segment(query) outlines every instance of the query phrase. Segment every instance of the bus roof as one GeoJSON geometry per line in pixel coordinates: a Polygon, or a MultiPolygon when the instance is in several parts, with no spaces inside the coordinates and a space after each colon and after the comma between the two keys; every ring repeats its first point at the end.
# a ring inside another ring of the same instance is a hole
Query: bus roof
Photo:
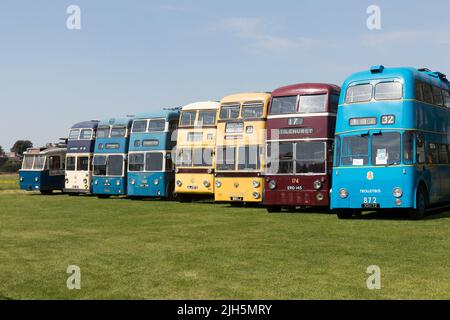
{"type": "Polygon", "coordinates": [[[130,117],[126,117],[128,118],[112,118],[100,120],[98,126],[113,125],[123,125],[127,126],[131,124],[131,123],[134,118],[130,117]]]}
{"type": "Polygon", "coordinates": [[[418,69],[410,67],[385,67],[382,65],[376,65],[378,66],[373,66],[367,70],[355,73],[349,76],[345,81],[343,87],[346,87],[355,82],[360,82],[369,80],[398,78],[406,80],[412,80],[417,79],[427,83],[447,89],[450,89],[450,85],[445,75],[439,72],[433,72],[426,68],[418,69]]]}
{"type": "Polygon", "coordinates": [[[175,109],[161,109],[163,110],[152,112],[147,112],[137,113],[134,118],[134,120],[139,119],[163,118],[167,120],[178,119],[179,117],[180,111],[175,109]]]}
{"type": "Polygon", "coordinates": [[[223,103],[239,102],[252,101],[266,100],[270,99],[271,95],[271,93],[265,92],[249,92],[247,93],[241,93],[229,95],[222,98],[220,102],[223,103]]]}
{"type": "Polygon", "coordinates": [[[212,109],[219,109],[220,104],[216,101],[201,101],[199,102],[191,103],[184,106],[183,105],[182,111],[193,110],[212,109]]]}
{"type": "Polygon", "coordinates": [[[91,120],[89,121],[85,121],[74,124],[71,128],[73,129],[82,128],[90,128],[94,129],[98,127],[99,121],[97,120],[91,120]]]}
{"type": "Polygon", "coordinates": [[[301,83],[299,84],[295,84],[281,87],[276,89],[272,92],[272,96],[289,96],[307,94],[316,94],[330,91],[334,92],[338,94],[340,93],[340,87],[336,85],[332,84],[316,83],[301,83]]]}
{"type": "Polygon", "coordinates": [[[61,154],[65,154],[66,152],[66,147],[51,146],[53,147],[43,148],[28,148],[24,153],[24,155],[44,155],[61,154]]]}

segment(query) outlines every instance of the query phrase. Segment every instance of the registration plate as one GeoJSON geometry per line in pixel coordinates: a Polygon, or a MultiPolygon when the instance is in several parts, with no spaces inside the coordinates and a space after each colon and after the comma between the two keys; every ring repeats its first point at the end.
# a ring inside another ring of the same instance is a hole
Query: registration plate
{"type": "Polygon", "coordinates": [[[364,203],[360,206],[362,206],[362,208],[378,208],[381,206],[377,203],[364,203]]]}
{"type": "Polygon", "coordinates": [[[243,197],[231,197],[231,201],[243,201],[243,197]]]}

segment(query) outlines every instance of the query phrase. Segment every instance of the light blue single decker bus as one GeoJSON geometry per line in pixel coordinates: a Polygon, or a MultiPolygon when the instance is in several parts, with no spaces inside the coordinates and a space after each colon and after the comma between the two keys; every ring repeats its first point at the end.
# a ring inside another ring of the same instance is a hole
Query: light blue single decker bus
{"type": "Polygon", "coordinates": [[[92,192],[100,198],[105,198],[114,195],[126,195],[127,185],[127,168],[126,164],[131,124],[133,119],[129,117],[127,118],[114,118],[103,120],[98,123],[94,150],[93,165],[94,170],[92,179],[93,183],[92,192]]]}
{"type": "Polygon", "coordinates": [[[176,131],[180,114],[180,108],[174,108],[172,109],[165,109],[157,113],[147,113],[137,114],[133,121],[128,152],[128,172],[127,195],[131,198],[155,197],[166,198],[171,198],[174,190],[174,166],[172,160],[172,152],[176,144],[176,131]]]}
{"type": "Polygon", "coordinates": [[[352,75],[344,82],[338,108],[331,197],[331,207],[337,214],[339,218],[349,218],[364,211],[391,209],[406,209],[414,220],[422,218],[429,207],[441,205],[450,200],[450,85],[444,74],[426,69],[402,68],[386,68],[381,65],[352,75]]]}

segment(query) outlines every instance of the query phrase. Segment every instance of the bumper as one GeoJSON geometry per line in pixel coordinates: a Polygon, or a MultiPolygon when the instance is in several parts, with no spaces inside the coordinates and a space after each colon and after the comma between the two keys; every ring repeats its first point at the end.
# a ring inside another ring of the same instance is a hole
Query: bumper
{"type": "Polygon", "coordinates": [[[182,194],[194,194],[213,195],[215,191],[214,184],[214,174],[177,173],[175,176],[175,193],[182,194]],[[177,184],[177,181],[181,182],[181,185],[177,184]]]}
{"type": "Polygon", "coordinates": [[[219,188],[216,184],[214,196],[215,194],[215,201],[224,202],[250,202],[259,203],[263,201],[264,183],[264,177],[216,177],[215,183],[219,182],[221,184],[219,188]],[[260,186],[254,187],[253,182],[258,182],[260,186]]]}

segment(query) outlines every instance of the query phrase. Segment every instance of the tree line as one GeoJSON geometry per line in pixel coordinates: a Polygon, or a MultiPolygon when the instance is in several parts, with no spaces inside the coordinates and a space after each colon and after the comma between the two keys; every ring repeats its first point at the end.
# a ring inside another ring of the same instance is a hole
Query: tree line
{"type": "Polygon", "coordinates": [[[5,152],[2,146],[0,146],[0,172],[16,172],[20,169],[21,165],[21,159],[24,153],[28,148],[33,147],[33,143],[28,140],[17,140],[14,144],[10,151],[16,154],[19,158],[9,158],[5,156],[5,152]]]}

